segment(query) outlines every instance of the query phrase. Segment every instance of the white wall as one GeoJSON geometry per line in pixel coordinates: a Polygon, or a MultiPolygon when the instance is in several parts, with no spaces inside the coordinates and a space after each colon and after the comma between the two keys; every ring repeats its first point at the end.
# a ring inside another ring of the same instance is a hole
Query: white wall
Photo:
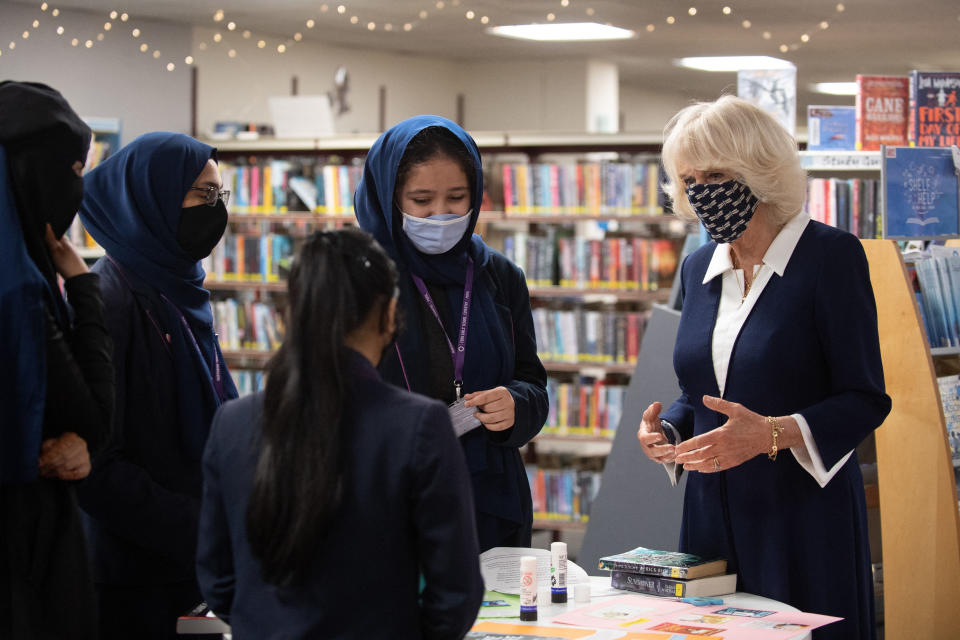
{"type": "Polygon", "coordinates": [[[541,61],[531,60],[527,61],[462,64],[459,74],[466,97],[465,126],[472,130],[532,130],[583,131],[586,118],[586,61],[574,59],[553,59],[541,61]]]}
{"type": "Polygon", "coordinates": [[[261,35],[255,33],[245,40],[240,33],[226,33],[218,45],[212,40],[216,30],[198,27],[194,29],[193,46],[199,78],[198,101],[199,106],[198,123],[200,133],[209,132],[217,120],[235,120],[249,122],[270,123],[268,97],[278,95],[290,95],[292,76],[298,77],[300,95],[321,94],[333,89],[334,73],[340,64],[347,68],[349,76],[348,101],[352,109],[335,120],[337,133],[373,132],[378,130],[379,88],[385,85],[387,93],[386,126],[418,113],[432,113],[453,119],[456,114],[456,89],[457,67],[455,63],[405,55],[380,53],[304,42],[293,44],[283,55],[276,51],[277,39],[263,37],[264,41],[274,43],[263,50],[256,47],[261,35]],[[237,53],[232,59],[227,55],[231,48],[237,53]],[[199,49],[201,42],[206,44],[206,50],[199,49]]]}
{"type": "Polygon", "coordinates": [[[47,84],[60,91],[81,116],[121,117],[123,143],[145,132],[156,130],[188,132],[190,121],[190,77],[182,58],[190,52],[192,28],[168,23],[137,21],[143,37],[136,41],[129,35],[134,24],[114,20],[111,31],[104,31],[103,25],[109,18],[105,14],[63,10],[58,18],[40,10],[38,2],[31,5],[0,3],[0,80],[38,81],[47,84]],[[140,53],[137,47],[144,41],[151,46],[149,54],[140,53]],[[169,73],[165,68],[173,55],[176,69],[169,73]],[[89,38],[96,44],[87,50],[81,43],[89,38]],[[82,41],[78,48],[69,44],[74,36],[82,41]],[[153,49],[159,49],[162,54],[158,60],[152,57],[153,49]],[[56,28],[62,24],[65,34],[57,36],[56,28]],[[41,21],[36,30],[31,26],[34,19],[41,21]],[[28,39],[21,38],[24,30],[31,31],[28,39]],[[105,39],[99,43],[96,38],[102,31],[105,39]],[[14,50],[9,49],[9,41],[17,43],[14,50]]]}
{"type": "Polygon", "coordinates": [[[647,133],[661,135],[664,127],[672,116],[685,107],[691,105],[691,100],[679,94],[673,95],[650,91],[640,87],[621,83],[619,99],[620,103],[620,111],[624,119],[622,131],[634,133],[647,133]]]}
{"type": "MultiPolygon", "coordinates": [[[[473,131],[500,130],[583,131],[587,113],[588,61],[581,59],[524,60],[505,63],[464,62],[305,43],[296,44],[282,55],[272,49],[257,50],[258,33],[245,41],[240,33],[228,33],[221,44],[213,44],[213,29],[139,20],[124,23],[114,20],[112,30],[103,32],[104,14],[64,10],[57,19],[33,5],[0,3],[0,79],[44,81],[62,92],[81,115],[119,117],[122,121],[124,143],[144,132],[155,130],[190,131],[190,71],[183,58],[194,55],[198,72],[198,123],[201,136],[218,120],[269,122],[268,96],[289,95],[292,75],[298,77],[300,95],[330,91],[337,66],[345,64],[350,75],[350,112],[337,119],[338,132],[372,132],[378,129],[379,86],[387,88],[386,125],[419,113],[432,113],[455,118],[457,94],[465,95],[465,126],[473,131]],[[138,52],[143,41],[162,52],[160,59],[138,52]],[[92,49],[69,46],[73,37],[95,40],[92,49]],[[129,33],[134,26],[141,28],[142,36],[135,40],[129,33]],[[62,23],[67,32],[59,37],[54,30],[62,23]],[[177,66],[172,73],[164,69],[170,60],[177,66]],[[226,57],[230,47],[238,52],[234,59],[226,57]],[[97,33],[106,33],[103,42],[95,42],[97,33]],[[20,35],[25,29],[32,33],[26,41],[20,35]],[[7,48],[11,39],[17,43],[13,52],[7,48]],[[34,19],[41,20],[37,30],[30,26],[34,19]]],[[[621,83],[619,101],[625,131],[659,133],[670,116],[687,104],[685,100],[621,83]]],[[[277,39],[266,38],[275,48],[277,39]]]]}
{"type": "Polygon", "coordinates": [[[587,131],[593,133],[617,133],[619,126],[619,75],[617,67],[614,63],[592,60],[586,64],[586,116],[584,125],[587,131]]]}
{"type": "Polygon", "coordinates": [[[582,60],[527,61],[506,63],[475,63],[368,51],[310,43],[297,43],[282,54],[276,53],[276,39],[263,38],[274,44],[260,50],[255,43],[262,37],[254,32],[248,40],[238,33],[226,34],[218,45],[213,43],[214,29],[195,28],[194,49],[199,75],[199,131],[209,131],[217,120],[269,122],[268,96],[291,94],[291,77],[298,76],[300,95],[323,93],[332,89],[336,67],[345,65],[350,79],[349,103],[353,109],[336,120],[337,133],[377,131],[378,123],[379,86],[384,85],[387,91],[386,126],[420,113],[432,113],[455,119],[458,93],[465,96],[464,123],[469,130],[538,130],[583,131],[586,118],[586,62],[582,60]],[[231,48],[237,53],[234,58],[227,56],[231,48]]]}

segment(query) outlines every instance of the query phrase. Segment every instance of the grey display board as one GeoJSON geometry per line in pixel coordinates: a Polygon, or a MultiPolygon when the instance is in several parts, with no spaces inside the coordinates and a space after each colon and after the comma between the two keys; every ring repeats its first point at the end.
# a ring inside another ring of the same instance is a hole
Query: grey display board
{"type": "Polygon", "coordinates": [[[685,475],[677,487],[672,487],[662,466],[651,461],[642,453],[636,434],[644,410],[654,401],[659,401],[666,407],[680,395],[673,367],[672,356],[680,315],[679,311],[655,305],[643,337],[637,365],[628,387],[621,419],[603,472],[600,491],[591,508],[589,524],[577,562],[590,574],[601,575],[597,568],[598,559],[603,556],[625,551],[638,546],[675,551],[678,545],[685,475]]]}

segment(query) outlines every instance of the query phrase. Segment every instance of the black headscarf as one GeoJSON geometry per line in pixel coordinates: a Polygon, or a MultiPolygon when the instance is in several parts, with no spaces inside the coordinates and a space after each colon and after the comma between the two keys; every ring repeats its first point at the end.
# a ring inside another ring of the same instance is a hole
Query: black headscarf
{"type": "Polygon", "coordinates": [[[72,167],[78,161],[85,163],[91,139],[91,130],[73,110],[61,94],[50,87],[40,83],[5,81],[0,83],[0,143],[6,150],[9,176],[28,253],[52,288],[56,289],[56,274],[44,241],[46,223],[50,224],[56,237],[61,237],[74,218],[82,200],[82,179],[75,174],[72,167]]]}
{"type": "Polygon", "coordinates": [[[4,260],[0,273],[0,406],[4,407],[4,417],[0,421],[0,483],[28,482],[36,479],[46,395],[46,312],[47,308],[66,326],[66,308],[57,288],[56,273],[44,241],[45,226],[48,222],[62,232],[73,218],[80,200],[73,191],[79,179],[72,170],[73,163],[84,160],[91,132],[58,92],[44,85],[3,81],[0,85],[0,256],[4,260]]]}

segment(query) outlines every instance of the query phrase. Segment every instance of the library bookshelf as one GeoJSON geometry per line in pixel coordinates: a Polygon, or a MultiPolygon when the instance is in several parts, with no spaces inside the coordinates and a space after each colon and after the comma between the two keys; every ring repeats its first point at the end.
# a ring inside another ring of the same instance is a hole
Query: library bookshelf
{"type": "MultiPolygon", "coordinates": [[[[584,207],[534,206],[532,201],[525,206],[482,211],[477,230],[491,246],[504,251],[506,242],[523,243],[530,235],[538,242],[554,243],[554,235],[572,238],[588,233],[595,244],[608,238],[672,238],[678,244],[688,227],[656,206],[629,211],[629,207],[584,207]]],[[[503,163],[587,162],[594,153],[603,153],[604,160],[641,158],[655,167],[660,138],[634,135],[544,134],[509,132],[482,132],[474,134],[490,176],[485,178],[494,207],[504,203],[502,177],[503,163]]],[[[580,277],[576,282],[551,277],[530,278],[533,263],[512,256],[526,272],[532,307],[563,313],[577,313],[581,310],[600,310],[609,314],[647,313],[652,304],[668,300],[674,264],[659,282],[631,286],[621,279],[580,277]]],[[[376,136],[362,135],[320,140],[213,142],[223,163],[249,166],[277,159],[282,163],[322,165],[336,163],[354,172],[376,136]]],[[[336,228],[353,223],[352,210],[339,199],[320,213],[286,210],[275,196],[267,207],[263,200],[244,207],[244,198],[231,198],[230,231],[240,234],[289,233],[302,235],[318,228],[336,228]]],[[[573,421],[562,425],[548,424],[540,435],[526,447],[525,458],[532,465],[558,452],[570,457],[585,452],[602,460],[611,445],[612,429],[591,417],[581,427],[573,421]]],[[[603,361],[565,352],[558,358],[542,352],[542,360],[550,378],[580,388],[580,381],[602,381],[601,386],[591,383],[588,392],[624,389],[635,364],[623,355],[603,361]]],[[[233,295],[258,301],[283,300],[284,279],[250,274],[238,277],[209,268],[206,285],[216,300],[233,295]]],[[[245,374],[263,369],[271,354],[270,349],[255,349],[243,344],[223,349],[227,362],[245,374]]],[[[585,529],[587,520],[576,515],[538,511],[534,527],[555,531],[585,529]]],[[[657,177],[654,172],[645,186],[656,192],[657,177]]],[[[340,195],[349,190],[339,187],[340,195]]]]}
{"type": "Polygon", "coordinates": [[[894,242],[885,240],[863,240],[878,309],[878,324],[887,393],[892,397],[892,411],[875,433],[884,576],[884,622],[886,638],[956,638],[956,600],[960,593],[960,518],[954,474],[934,365],[934,360],[901,253],[894,242]]]}
{"type": "MultiPolygon", "coordinates": [[[[86,116],[82,118],[91,129],[92,137],[84,169],[85,172],[90,171],[113,153],[119,150],[121,146],[121,121],[116,118],[86,116]]],[[[77,217],[71,225],[66,234],[82,259],[89,262],[93,262],[104,255],[104,251],[83,228],[81,223],[77,217]]]]}

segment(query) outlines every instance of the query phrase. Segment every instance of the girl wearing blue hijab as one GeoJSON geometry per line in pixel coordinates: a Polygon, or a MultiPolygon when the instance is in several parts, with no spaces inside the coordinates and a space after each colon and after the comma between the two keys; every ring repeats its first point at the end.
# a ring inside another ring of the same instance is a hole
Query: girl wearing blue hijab
{"type": "Polygon", "coordinates": [[[226,198],[211,147],[182,134],[158,132],[139,137],[86,175],[80,216],[87,230],[107,252],[92,269],[101,276],[102,295],[108,314],[107,326],[114,342],[117,387],[114,437],[102,454],[94,458],[93,470],[79,492],[100,601],[102,638],[175,638],[176,617],[200,602],[194,567],[202,479],[200,461],[214,412],[226,400],[238,396],[213,331],[209,292],[203,288],[204,272],[199,262],[218,243],[227,223],[226,198]]]}
{"type": "Polygon", "coordinates": [[[399,268],[399,303],[409,328],[382,360],[379,368],[386,381],[447,403],[471,474],[481,552],[496,546],[530,547],[532,522],[532,505],[528,481],[518,449],[539,433],[547,417],[546,373],[537,355],[529,296],[522,270],[473,234],[478,219],[483,190],[481,159],[475,142],[461,127],[443,117],[424,115],[407,119],[385,132],[370,149],[354,202],[359,226],[374,235],[399,268]]]}
{"type": "Polygon", "coordinates": [[[0,427],[0,639],[58,638],[92,640],[97,637],[96,601],[73,486],[90,472],[90,457],[108,437],[114,392],[109,339],[105,328],[98,281],[63,236],[80,204],[83,168],[92,133],[59,92],[39,83],[0,81],[0,254],[4,261],[0,276],[0,427]],[[62,297],[57,278],[62,277],[69,304],[62,297]]]}

